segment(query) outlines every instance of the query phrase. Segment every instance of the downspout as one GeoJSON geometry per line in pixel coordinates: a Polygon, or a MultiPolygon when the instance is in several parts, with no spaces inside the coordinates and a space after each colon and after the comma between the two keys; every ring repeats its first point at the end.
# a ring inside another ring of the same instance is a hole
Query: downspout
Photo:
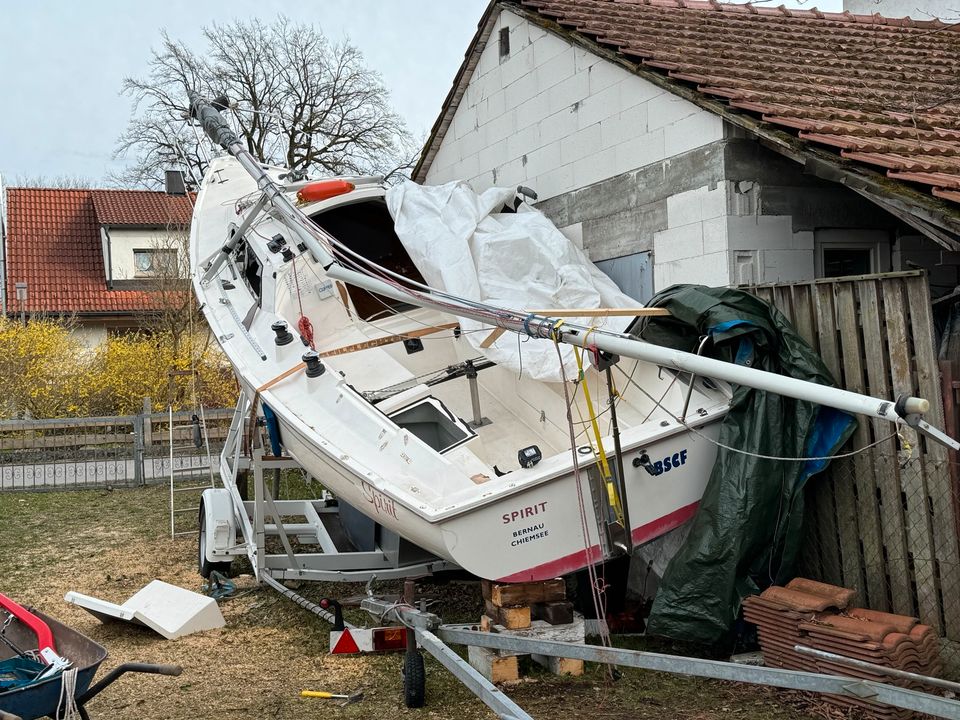
{"type": "Polygon", "coordinates": [[[6,250],[7,228],[7,215],[6,190],[3,183],[2,176],[0,176],[0,317],[6,318],[7,314],[7,302],[6,291],[7,287],[6,272],[6,250]]]}
{"type": "Polygon", "coordinates": [[[105,276],[108,288],[113,291],[112,258],[112,250],[108,227],[107,225],[100,225],[101,237],[103,250],[105,269],[105,276]]]}

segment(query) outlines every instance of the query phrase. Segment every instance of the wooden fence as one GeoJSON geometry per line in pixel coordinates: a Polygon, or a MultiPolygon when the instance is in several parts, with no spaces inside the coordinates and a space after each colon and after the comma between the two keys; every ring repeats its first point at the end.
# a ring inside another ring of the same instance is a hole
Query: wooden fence
{"type": "MultiPolygon", "coordinates": [[[[827,473],[811,482],[806,504],[807,532],[803,572],[828,582],[858,589],[861,605],[917,617],[951,639],[960,641],[960,551],[957,528],[957,506],[946,449],[907,430],[893,437],[888,421],[862,419],[847,449],[873,447],[853,457],[834,461],[827,473]]],[[[928,421],[943,428],[944,416],[941,383],[928,283],[922,271],[819,280],[748,288],[759,297],[774,304],[819,353],[841,387],[882,398],[894,398],[903,393],[925,397],[932,403],[928,421]]]]}

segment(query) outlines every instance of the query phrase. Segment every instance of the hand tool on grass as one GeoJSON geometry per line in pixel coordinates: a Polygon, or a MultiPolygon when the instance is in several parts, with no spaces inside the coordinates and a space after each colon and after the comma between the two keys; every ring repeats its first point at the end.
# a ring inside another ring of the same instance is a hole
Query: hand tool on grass
{"type": "Polygon", "coordinates": [[[335,699],[341,699],[344,701],[338,704],[341,708],[353,703],[361,701],[364,696],[364,692],[359,692],[348,695],[342,694],[336,694],[324,691],[302,690],[300,693],[301,697],[312,698],[335,699]]]}

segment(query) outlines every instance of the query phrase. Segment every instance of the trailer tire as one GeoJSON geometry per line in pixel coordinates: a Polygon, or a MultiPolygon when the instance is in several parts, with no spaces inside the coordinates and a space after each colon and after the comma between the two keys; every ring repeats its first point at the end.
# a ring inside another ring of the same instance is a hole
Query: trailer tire
{"type": "Polygon", "coordinates": [[[419,650],[408,650],[405,654],[403,671],[404,701],[407,708],[419,708],[425,706],[425,669],[423,656],[419,650]]]}
{"type": "Polygon", "coordinates": [[[212,562],[207,559],[205,554],[206,534],[206,527],[205,508],[201,500],[198,517],[198,572],[204,579],[208,579],[214,570],[225,576],[229,576],[232,563],[228,561],[220,562],[212,562]]]}

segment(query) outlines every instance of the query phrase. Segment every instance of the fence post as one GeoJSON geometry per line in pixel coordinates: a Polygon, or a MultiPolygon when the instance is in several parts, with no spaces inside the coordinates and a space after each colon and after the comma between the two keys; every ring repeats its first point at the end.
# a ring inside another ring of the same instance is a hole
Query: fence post
{"type": "Polygon", "coordinates": [[[144,417],[143,434],[143,441],[144,447],[150,447],[152,444],[152,398],[146,395],[143,399],[143,407],[142,412],[144,417]]]}
{"type": "Polygon", "coordinates": [[[134,416],[133,427],[134,443],[133,450],[134,478],[136,486],[142,486],[145,484],[144,471],[144,447],[145,425],[145,414],[139,414],[134,416]]]}

